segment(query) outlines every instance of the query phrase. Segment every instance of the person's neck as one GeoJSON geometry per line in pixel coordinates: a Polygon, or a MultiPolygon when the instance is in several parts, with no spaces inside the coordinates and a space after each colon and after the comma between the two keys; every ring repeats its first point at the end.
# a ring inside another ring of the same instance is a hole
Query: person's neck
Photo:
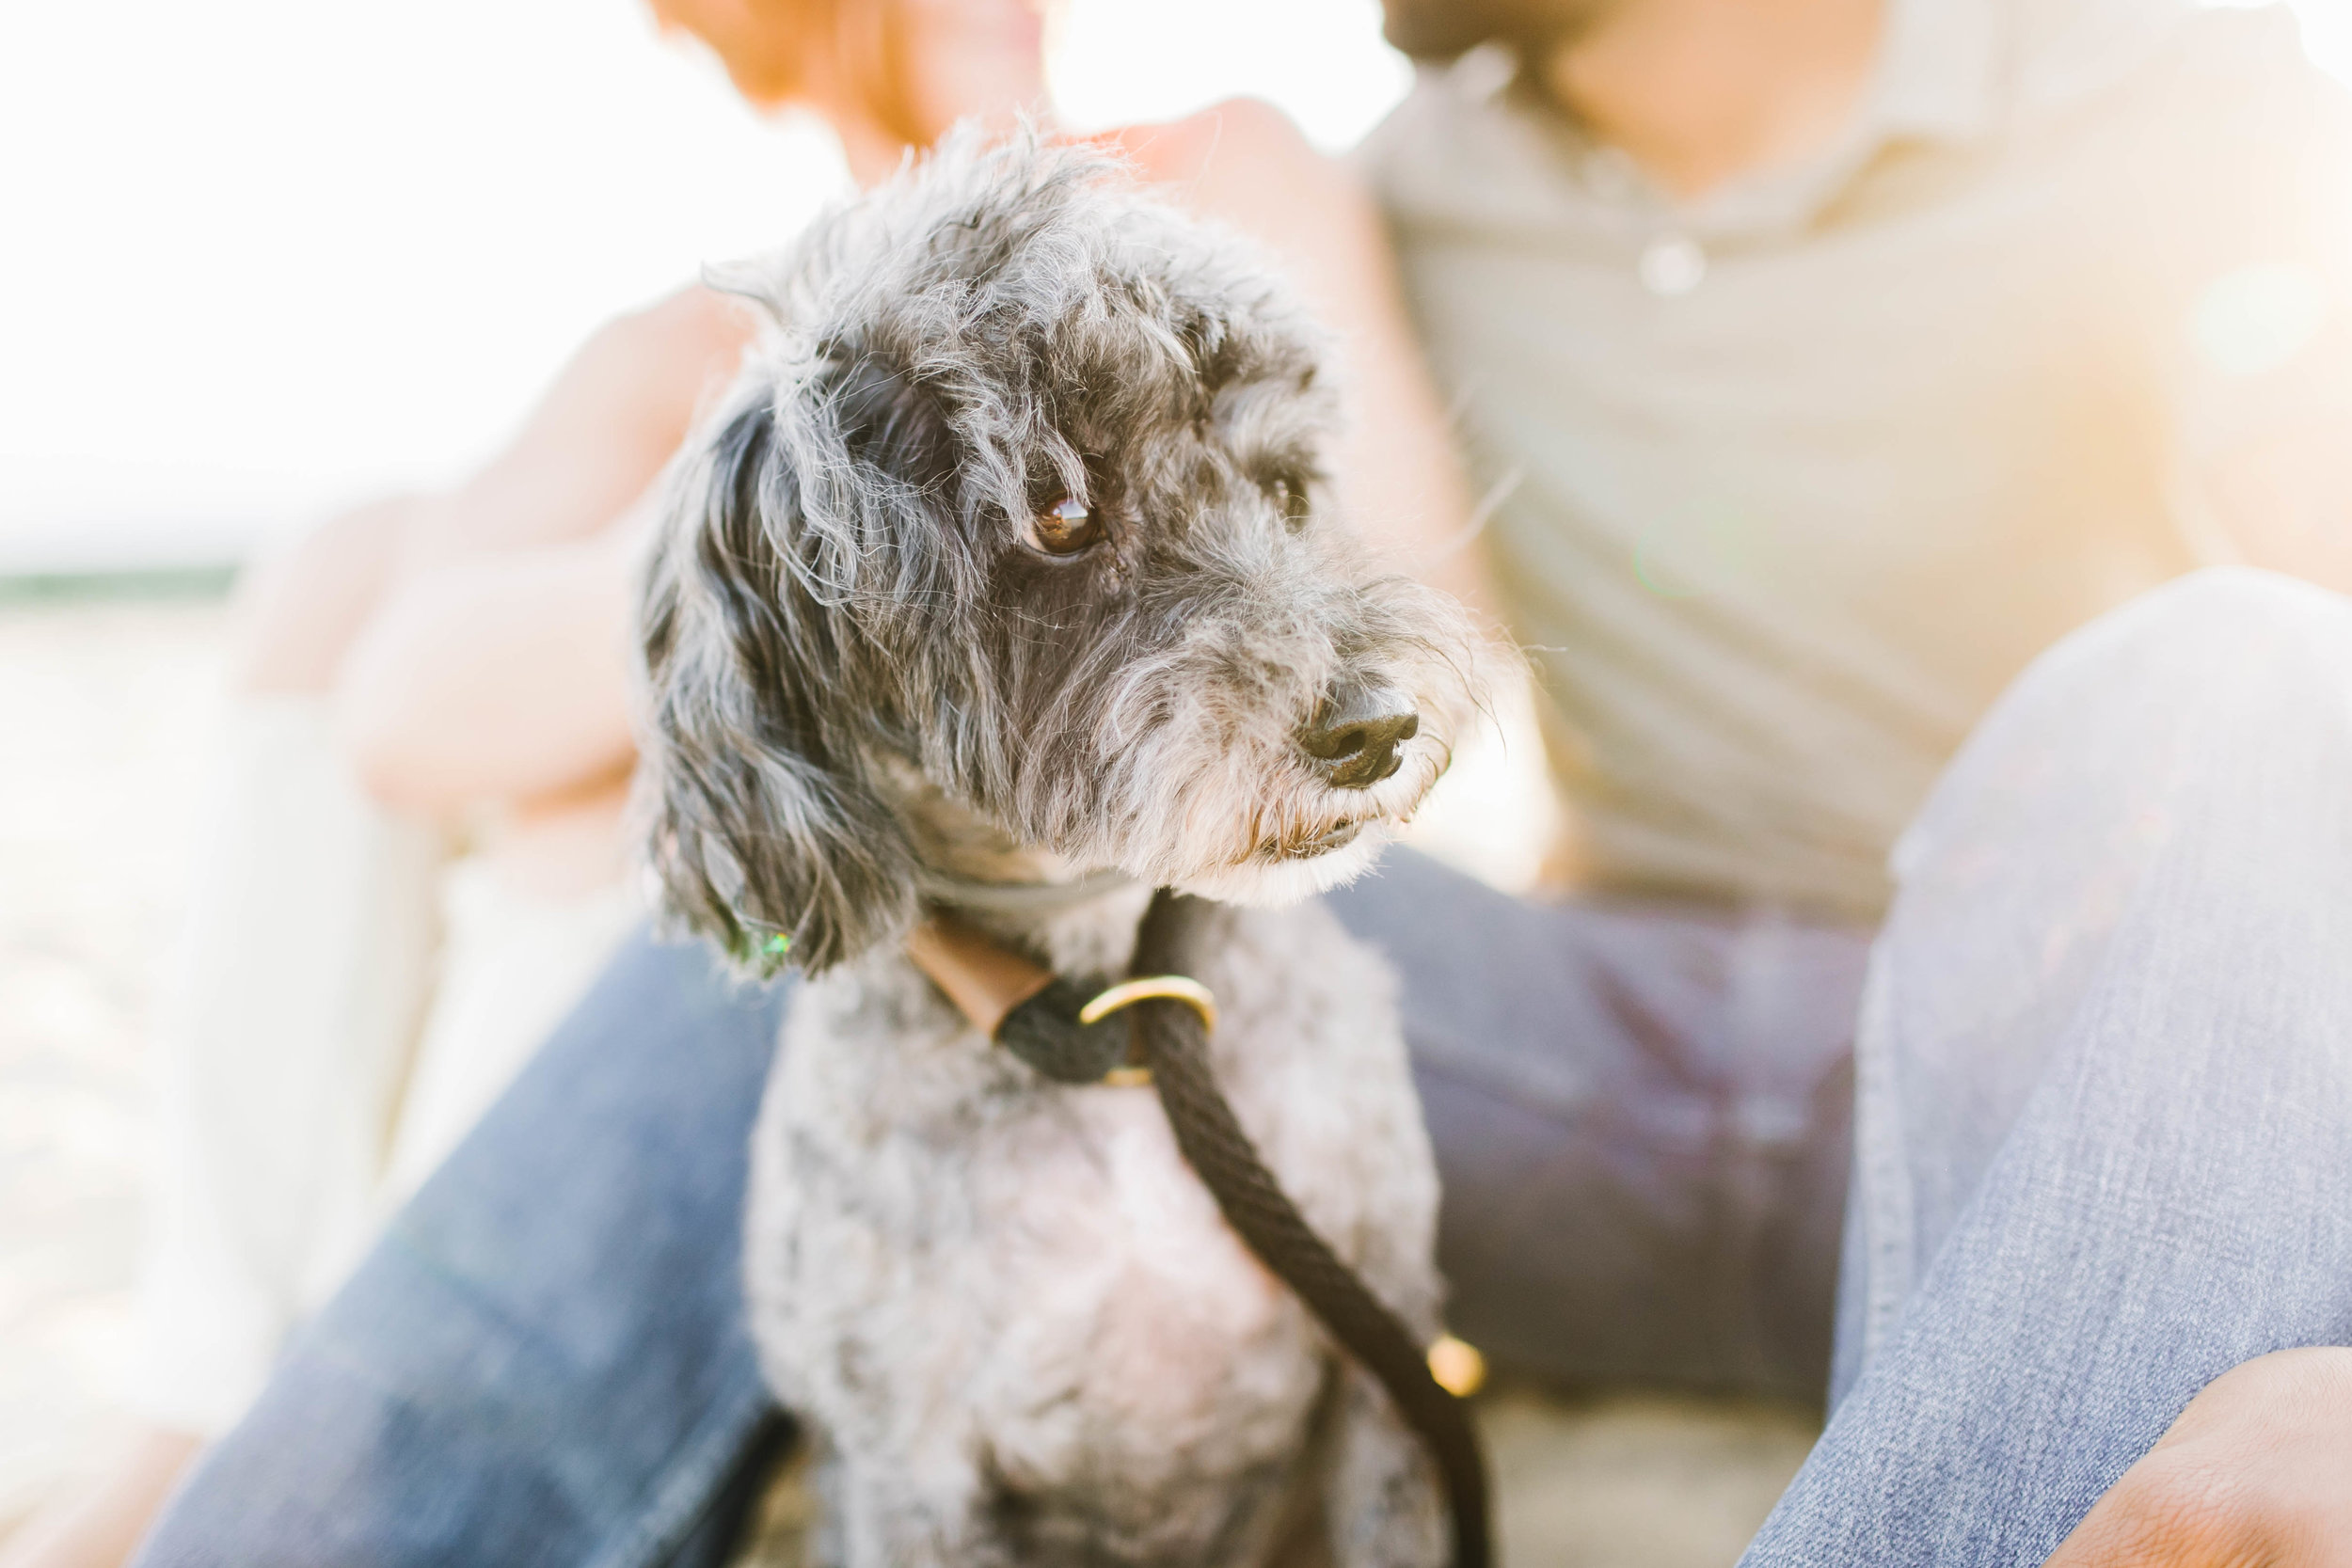
{"type": "Polygon", "coordinates": [[[1883,0],[1617,0],[1538,63],[1540,85],[1596,137],[1626,152],[1677,198],[1692,199],[1749,172],[1799,161],[1832,145],[1852,116],[1875,61],[1883,20],[1883,0]]]}

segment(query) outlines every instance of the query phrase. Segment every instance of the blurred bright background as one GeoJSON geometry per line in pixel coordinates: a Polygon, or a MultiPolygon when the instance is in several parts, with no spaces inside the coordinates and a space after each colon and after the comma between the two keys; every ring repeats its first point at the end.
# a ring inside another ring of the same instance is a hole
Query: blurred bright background
{"type": "MultiPolygon", "coordinates": [[[[827,137],[804,124],[755,119],[691,45],[657,37],[640,0],[418,0],[389,8],[301,0],[140,0],[80,7],[25,2],[0,8],[0,574],[226,562],[266,535],[386,489],[448,482],[496,447],[573,346],[600,320],[689,279],[700,265],[779,244],[844,181],[827,137]]],[[[1379,40],[1377,0],[1068,0],[1058,28],[1053,77],[1063,112],[1079,126],[1173,116],[1233,93],[1273,100],[1326,149],[1347,148],[1405,91],[1410,70],[1379,40]]],[[[2352,0],[2297,0],[2315,56],[2352,75],[2352,0]]]]}
{"type": "MultiPolygon", "coordinates": [[[[675,286],[704,264],[779,244],[843,182],[837,157],[821,132],[754,117],[691,45],[659,38],[639,0],[417,0],[393,8],[290,0],[122,0],[122,4],[0,6],[0,573],[227,562],[269,533],[387,489],[445,483],[493,450],[571,348],[601,319],[675,286]]],[[[1327,150],[1349,146],[1405,91],[1409,68],[1379,40],[1377,0],[1069,0],[1053,66],[1061,108],[1079,126],[1170,116],[1242,92],[1278,103],[1327,150]]],[[[2315,56],[2352,75],[2352,0],[2297,0],[2315,56]]]]}
{"type": "MultiPolygon", "coordinates": [[[[803,122],[762,122],[734,98],[717,67],[688,42],[658,37],[640,0],[421,0],[370,7],[310,0],[126,0],[119,5],[0,5],[0,573],[221,562],[268,532],[388,489],[450,481],[493,450],[574,345],[602,319],[690,280],[701,265],[780,244],[846,180],[828,137],[803,122]]],[[[1081,127],[1167,117],[1242,92],[1278,102],[1324,147],[1344,149],[1403,93],[1410,71],[1379,39],[1377,0],[1073,0],[1060,19],[1054,78],[1064,113],[1081,127]]]]}

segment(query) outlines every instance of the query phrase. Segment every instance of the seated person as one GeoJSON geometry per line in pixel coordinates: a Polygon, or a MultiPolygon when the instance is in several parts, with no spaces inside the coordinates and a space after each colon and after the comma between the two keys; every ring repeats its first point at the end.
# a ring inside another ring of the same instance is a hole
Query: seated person
{"type": "MultiPolygon", "coordinates": [[[[2191,571],[2220,553],[2344,582],[2340,454],[2352,382],[2339,199],[2351,144],[2342,102],[2269,15],[2075,0],[1797,0],[1734,8],[1650,0],[1391,4],[1393,35],[1458,67],[1436,70],[1367,151],[1432,359],[1462,390],[1473,451],[1502,491],[1490,531],[1499,606],[1542,660],[1585,847],[1576,898],[1520,905],[1406,857],[1332,903],[1393,958],[1448,1196],[1441,1246],[1462,1333],[1535,1373],[1785,1387],[1825,1372],[1836,1214],[1846,1212],[1831,1424],[1749,1556],[1753,1563],[2344,1561],[2352,1492],[2352,975],[2341,959],[2352,856],[2352,604],[2270,573],[2191,571]]],[[[734,1271],[743,1137],[782,999],[729,995],[697,954],[631,946],[291,1354],[247,1422],[211,1453],[149,1543],[147,1562],[709,1560],[774,1425],[743,1338],[734,1271]]],[[[707,24],[740,83],[763,81],[764,34],[707,24]]]]}

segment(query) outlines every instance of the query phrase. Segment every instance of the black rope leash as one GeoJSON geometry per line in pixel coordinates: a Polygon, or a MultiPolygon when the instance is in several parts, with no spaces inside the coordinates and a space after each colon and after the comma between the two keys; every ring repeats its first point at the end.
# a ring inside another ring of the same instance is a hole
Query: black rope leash
{"type": "MultiPolygon", "coordinates": [[[[1310,1227],[1266,1167],[1218,1086],[1209,1065],[1204,1018],[1181,998],[1154,997],[1134,1004],[1134,1034],[1182,1152],[1210,1191],[1227,1221],[1262,1262],[1301,1298],[1336,1340],[1380,1381],[1405,1418],[1427,1444],[1443,1478],[1452,1514],[1454,1568],[1486,1568],[1490,1558],[1488,1482],[1483,1451],[1464,1401],[1438,1384],[1409,1330],[1310,1227]]],[[[1164,889],[1157,893],[1140,927],[1133,968],[1136,976],[1189,974],[1187,959],[1204,925],[1216,914],[1216,906],[1164,889]]]]}
{"type": "MultiPolygon", "coordinates": [[[[1308,1225],[1264,1164],[1215,1080],[1205,1046],[1216,1006],[1206,990],[1185,976],[1218,906],[1163,889],[1156,894],[1139,928],[1130,981],[1108,989],[1059,977],[1004,1015],[993,1037],[1045,1076],[1067,1084],[1152,1084],[1183,1154],[1254,1256],[1296,1293],[1341,1345],[1376,1377],[1437,1461],[1447,1491],[1454,1529],[1454,1568],[1486,1568],[1490,1559],[1489,1498],[1484,1455],[1464,1400],[1439,1383],[1407,1328],[1308,1225]],[[1125,1028],[1113,1014],[1130,1011],[1125,1028]]],[[[1440,1341],[1475,1361],[1475,1353],[1454,1341],[1440,1341]]]]}

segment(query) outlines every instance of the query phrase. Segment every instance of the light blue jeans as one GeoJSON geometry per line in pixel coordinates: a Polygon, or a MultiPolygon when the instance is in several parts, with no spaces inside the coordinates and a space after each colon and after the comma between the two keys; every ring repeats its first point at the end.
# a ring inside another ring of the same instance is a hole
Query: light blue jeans
{"type": "Polygon", "coordinates": [[[2040,659],[1973,736],[1895,855],[1901,893],[1877,944],[1858,1029],[1856,1178],[1841,1277],[1834,1417],[1816,1450],[1743,1560],[1748,1564],[2038,1564],[2207,1382],[2236,1364],[2282,1347],[2352,1343],[2352,601],[2265,573],[2217,570],[2183,579],[2082,630],[2040,659]]]}
{"type": "MultiPolygon", "coordinates": [[[[2352,1338],[2352,603],[2280,579],[2238,571],[2189,578],[2075,636],[2035,665],[1983,724],[1899,850],[1902,893],[1880,938],[1765,911],[1514,903],[1410,856],[1333,902],[1403,973],[1406,1029],[1447,1190],[1440,1244],[1457,1328],[1508,1365],[1549,1378],[1820,1388],[1836,1276],[1836,1407],[1821,1444],[1748,1555],[1751,1563],[2035,1565],[2214,1374],[2264,1351],[2352,1338]],[[1858,1095],[1847,1053],[1859,1002],[1858,1095]]],[[[633,945],[291,1352],[250,1418],[206,1455],[140,1559],[151,1564],[677,1564],[713,1561],[784,1423],[758,1388],[734,1280],[745,1136],[783,998],[726,988],[693,951],[633,945]]]]}

